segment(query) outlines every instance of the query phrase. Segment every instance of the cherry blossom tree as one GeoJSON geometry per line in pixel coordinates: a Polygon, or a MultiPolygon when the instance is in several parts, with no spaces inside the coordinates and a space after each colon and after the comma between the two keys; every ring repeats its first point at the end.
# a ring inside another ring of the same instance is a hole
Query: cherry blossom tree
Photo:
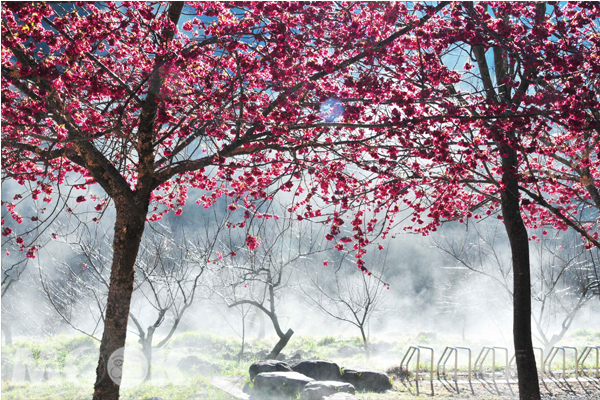
{"type": "MultiPolygon", "coordinates": [[[[402,204],[413,209],[412,225],[405,227],[424,234],[432,233],[443,221],[458,220],[462,222],[495,216],[503,220],[511,246],[513,273],[513,329],[521,399],[540,399],[539,387],[531,341],[531,284],[528,228],[552,227],[563,230],[571,228],[579,233],[587,247],[600,247],[598,239],[600,120],[598,97],[597,31],[600,9],[596,3],[486,3],[455,3],[443,10],[441,19],[401,39],[403,61],[395,60],[400,55],[392,51],[381,57],[369,78],[378,80],[381,90],[374,93],[370,103],[360,102],[361,112],[372,116],[368,139],[355,134],[360,141],[343,149],[347,160],[371,175],[366,179],[355,176],[345,182],[338,181],[340,197],[334,199],[343,214],[360,197],[366,211],[376,212],[387,225],[382,232],[388,232],[402,204]]],[[[374,230],[376,219],[353,213],[350,217],[355,228],[354,238],[360,252],[367,232],[374,230]]],[[[344,120],[333,126],[360,132],[370,127],[344,120]]],[[[347,84],[363,86],[367,76],[356,82],[347,84]]]]}
{"type": "MultiPolygon", "coordinates": [[[[317,218],[321,212],[309,201],[340,179],[344,180],[346,160],[326,150],[354,143],[355,137],[334,136],[332,129],[314,123],[320,121],[333,126],[341,117],[346,122],[371,124],[372,116],[336,100],[362,96],[364,92],[384,91],[368,71],[376,64],[376,54],[402,54],[401,39],[410,32],[433,23],[435,14],[448,4],[407,9],[406,5],[370,3],[224,3],[218,2],[172,3],[14,3],[2,4],[2,179],[14,179],[34,198],[51,203],[58,190],[65,193],[100,185],[102,194],[74,195],[73,204],[94,201],[100,213],[109,201],[115,204],[116,214],[111,271],[94,400],[118,399],[119,385],[109,379],[105,365],[111,354],[124,346],[134,278],[134,267],[146,223],[158,220],[167,212],[181,213],[190,188],[202,191],[198,203],[209,208],[222,196],[231,196],[253,216],[252,199],[271,197],[274,191],[292,192],[296,198],[291,210],[300,218],[317,218]],[[367,78],[358,80],[360,87],[350,84],[365,70],[367,78]],[[311,180],[302,181],[301,171],[306,170],[311,180]]],[[[33,258],[36,246],[25,241],[17,223],[23,220],[13,202],[4,202],[3,234],[15,240],[33,258]]],[[[251,250],[259,244],[255,237],[246,238],[251,250]]]]}
{"type": "MultiPolygon", "coordinates": [[[[77,204],[93,200],[100,211],[112,200],[117,210],[105,329],[101,347],[95,399],[118,398],[118,386],[107,379],[103,361],[124,344],[135,262],[144,227],[170,210],[180,215],[190,188],[202,191],[198,202],[208,208],[222,196],[234,197],[249,219],[257,213],[251,200],[289,191],[294,199],[288,211],[300,219],[326,218],[332,228],[327,237],[338,248],[353,246],[359,269],[368,270],[362,258],[373,235],[389,233],[403,205],[414,210],[409,229],[427,235],[443,221],[478,219],[493,214],[503,219],[511,246],[514,277],[514,338],[521,399],[539,399],[539,387],[531,341],[531,284],[527,226],[577,230],[587,246],[598,246],[599,173],[598,54],[597,32],[599,5],[590,2],[548,3],[369,3],[189,3],[125,3],[6,4],[2,11],[3,179],[15,179],[31,195],[51,202],[56,189],[80,190],[98,183],[104,195],[74,196],[77,204]],[[338,208],[328,216],[316,205],[330,203],[338,208]],[[347,218],[351,224],[352,236],[340,234],[347,218]]],[[[3,233],[34,258],[36,248],[27,245],[17,227],[22,217],[13,203],[6,201],[3,233]]],[[[249,235],[247,245],[254,249],[260,241],[249,235]]]]}

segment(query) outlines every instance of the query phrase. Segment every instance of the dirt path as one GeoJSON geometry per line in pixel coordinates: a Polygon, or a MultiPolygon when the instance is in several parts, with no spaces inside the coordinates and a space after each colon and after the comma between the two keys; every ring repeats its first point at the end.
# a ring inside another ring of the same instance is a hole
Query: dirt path
{"type": "MultiPolygon", "coordinates": [[[[518,399],[518,390],[516,381],[497,380],[494,382],[490,380],[474,379],[473,381],[463,380],[456,382],[452,380],[444,380],[424,381],[419,382],[418,387],[416,381],[396,380],[393,388],[404,398],[408,395],[416,396],[420,395],[444,398],[470,398],[474,397],[484,399],[490,398],[513,399],[518,399]]],[[[579,399],[600,400],[600,380],[583,378],[577,379],[553,379],[547,378],[539,382],[543,398],[552,399],[579,399]]],[[[395,398],[391,397],[383,397],[381,399],[390,400],[395,398]]]]}

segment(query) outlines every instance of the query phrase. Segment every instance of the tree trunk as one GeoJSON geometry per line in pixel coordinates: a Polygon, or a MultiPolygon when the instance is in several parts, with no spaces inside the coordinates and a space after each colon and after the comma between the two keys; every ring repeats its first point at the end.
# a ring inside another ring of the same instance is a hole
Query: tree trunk
{"type": "Polygon", "coordinates": [[[368,361],[370,358],[370,350],[368,344],[368,340],[364,331],[364,327],[362,326],[360,326],[360,331],[361,333],[364,346],[366,358],[368,361]]]}
{"type": "Polygon", "coordinates": [[[152,341],[151,339],[144,342],[142,350],[147,362],[147,372],[144,378],[144,381],[150,381],[152,377],[151,378],[152,368],[152,341]]]}
{"type": "Polygon", "coordinates": [[[506,231],[510,242],[513,270],[514,293],[513,298],[513,333],[520,400],[540,400],[539,382],[532,342],[531,317],[532,310],[531,301],[531,284],[528,233],[520,213],[520,207],[517,171],[518,163],[516,151],[508,145],[504,145],[500,148],[503,159],[503,174],[502,183],[507,186],[501,193],[502,212],[506,231]]]}
{"type": "Polygon", "coordinates": [[[280,339],[271,352],[268,356],[267,359],[276,359],[277,357],[283,349],[287,344],[294,333],[292,329],[288,329],[288,330],[285,335],[281,336],[280,339]]]}
{"type": "Polygon", "coordinates": [[[126,201],[121,204],[116,203],[117,211],[113,244],[113,256],[103,334],[100,347],[100,353],[93,400],[117,400],[119,396],[119,390],[123,368],[123,357],[115,357],[114,361],[109,359],[115,351],[124,348],[134,281],[134,267],[144,229],[148,206],[148,200],[142,202],[126,201]]]}

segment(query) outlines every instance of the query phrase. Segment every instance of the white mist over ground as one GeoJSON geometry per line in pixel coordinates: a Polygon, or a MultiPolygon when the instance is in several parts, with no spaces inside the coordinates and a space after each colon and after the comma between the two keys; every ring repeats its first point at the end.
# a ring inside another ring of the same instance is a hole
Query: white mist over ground
{"type": "MultiPolygon", "coordinates": [[[[372,341],[394,340],[400,337],[412,337],[415,345],[420,340],[440,346],[469,343],[477,346],[490,345],[512,348],[512,315],[510,294],[511,273],[498,271],[498,265],[509,265],[510,255],[502,226],[497,227],[492,221],[479,224],[482,232],[498,229],[493,257],[476,256],[474,246],[469,253],[485,273],[473,272],[438,248],[440,243],[474,243],[473,230],[459,224],[448,224],[430,238],[397,232],[395,238],[382,241],[385,250],[369,249],[366,266],[390,287],[380,292],[385,296],[371,316],[365,332],[372,341]]],[[[4,328],[9,327],[14,339],[44,337],[63,333],[79,335],[83,332],[94,332],[94,337],[101,338],[101,329],[85,310],[89,305],[76,305],[61,311],[72,316],[72,326],[62,320],[44,292],[43,282],[63,280],[55,266],[59,263],[81,263],[71,248],[81,235],[81,231],[75,231],[61,240],[48,242],[2,300],[3,345],[6,341],[4,328]]],[[[310,279],[316,273],[322,275],[324,280],[332,279],[335,271],[360,285],[361,273],[352,262],[336,262],[336,250],[327,250],[304,258],[290,269],[289,275],[284,280],[288,286],[279,291],[275,305],[282,330],[293,329],[296,336],[309,335],[320,337],[360,337],[360,332],[356,326],[328,316],[306,297],[312,292],[310,279]]],[[[268,318],[258,314],[256,309],[246,308],[247,313],[243,327],[240,309],[227,307],[223,298],[214,293],[216,289],[208,282],[203,282],[198,289],[196,300],[180,322],[177,333],[192,331],[250,339],[258,337],[262,330],[272,344],[276,342],[274,329],[268,318]]],[[[176,234],[178,229],[185,229],[186,238],[202,239],[207,216],[219,218],[226,214],[223,207],[207,211],[191,202],[180,217],[168,215],[163,222],[176,234]]],[[[574,319],[569,332],[583,328],[594,330],[600,329],[600,303],[597,295],[584,305],[574,319]]],[[[546,333],[559,332],[565,313],[557,305],[545,324],[546,333]]],[[[141,298],[136,304],[141,324],[146,326],[156,319],[156,310],[144,304],[141,298]]],[[[111,232],[114,214],[110,209],[97,229],[111,232]]],[[[569,297],[575,296],[576,287],[567,285],[560,293],[566,305],[569,297]]],[[[156,330],[157,340],[167,335],[171,325],[167,322],[156,330]]],[[[137,339],[132,325],[127,340],[133,342],[137,339]]],[[[222,241],[216,244],[217,249],[226,242],[222,241]]],[[[11,261],[3,257],[3,265],[11,261]]],[[[535,338],[535,346],[543,346],[535,338]]],[[[201,279],[210,279],[207,272],[201,279]]],[[[532,249],[534,264],[537,257],[532,249]]]]}

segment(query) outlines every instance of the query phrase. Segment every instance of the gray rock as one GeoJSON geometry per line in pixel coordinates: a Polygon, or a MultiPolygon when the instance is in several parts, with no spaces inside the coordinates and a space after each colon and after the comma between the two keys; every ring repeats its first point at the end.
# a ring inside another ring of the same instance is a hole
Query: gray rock
{"type": "Polygon", "coordinates": [[[339,366],[335,362],[320,360],[306,360],[293,365],[292,370],[300,373],[316,380],[323,381],[343,381],[339,366]]]}
{"type": "Polygon", "coordinates": [[[345,369],[343,372],[343,380],[353,385],[358,390],[377,392],[383,392],[392,388],[389,377],[388,375],[382,372],[369,370],[345,369]]]}
{"type": "Polygon", "coordinates": [[[291,372],[292,370],[288,364],[282,361],[276,360],[263,360],[253,363],[249,368],[250,380],[253,380],[256,375],[262,372],[291,372]]]}
{"type": "Polygon", "coordinates": [[[305,385],[314,380],[313,379],[296,372],[260,372],[254,379],[254,392],[259,395],[270,397],[296,397],[304,389],[305,385]]]}
{"type": "Polygon", "coordinates": [[[301,394],[300,398],[303,400],[321,400],[324,396],[329,396],[336,393],[346,393],[355,394],[355,387],[348,383],[335,381],[314,381],[308,383],[304,388],[301,394]]]}
{"type": "Polygon", "coordinates": [[[348,393],[337,393],[329,396],[323,397],[322,400],[359,400],[359,398],[352,394],[348,393]]]}

